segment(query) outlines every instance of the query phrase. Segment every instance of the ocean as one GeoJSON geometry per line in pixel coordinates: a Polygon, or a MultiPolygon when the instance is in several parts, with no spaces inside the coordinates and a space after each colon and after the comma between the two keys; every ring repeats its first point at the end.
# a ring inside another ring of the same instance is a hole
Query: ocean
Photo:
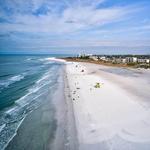
{"type": "MultiPolygon", "coordinates": [[[[57,89],[59,76],[61,75],[60,72],[64,65],[60,63],[48,60],[49,57],[53,57],[51,54],[50,56],[44,55],[16,55],[1,55],[0,58],[0,150],[5,149],[10,142],[17,133],[18,129],[21,125],[24,120],[31,112],[35,111],[49,99],[50,100],[55,90],[57,89]]],[[[51,123],[55,123],[55,119],[53,116],[53,107],[47,109],[49,109],[51,113],[51,123]]],[[[42,150],[42,144],[37,146],[42,150]]],[[[56,130],[55,126],[49,130],[56,130]]],[[[18,148],[13,148],[12,146],[8,146],[13,150],[18,148]]],[[[34,133],[34,128],[33,124],[32,130],[34,133]]],[[[44,134],[43,132],[39,132],[40,134],[44,134]]],[[[38,115],[35,121],[38,120],[38,115]]],[[[30,140],[30,137],[26,138],[30,140]]],[[[29,128],[31,128],[28,123],[29,128]]],[[[27,129],[27,124],[26,127],[27,129]]]]}

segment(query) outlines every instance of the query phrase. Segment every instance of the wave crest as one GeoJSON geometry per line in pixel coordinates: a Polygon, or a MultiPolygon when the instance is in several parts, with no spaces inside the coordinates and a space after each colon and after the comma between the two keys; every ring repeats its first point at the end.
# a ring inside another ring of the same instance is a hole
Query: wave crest
{"type": "Polygon", "coordinates": [[[18,75],[11,77],[6,80],[4,80],[0,81],[0,87],[1,89],[6,88],[10,85],[23,79],[24,79],[24,75],[18,75]]]}

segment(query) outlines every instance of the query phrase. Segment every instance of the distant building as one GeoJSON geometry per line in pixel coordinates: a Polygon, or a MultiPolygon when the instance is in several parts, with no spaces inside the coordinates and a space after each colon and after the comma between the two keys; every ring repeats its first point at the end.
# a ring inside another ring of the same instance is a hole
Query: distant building
{"type": "Polygon", "coordinates": [[[150,59],[142,59],[140,58],[136,61],[139,63],[150,63],[150,59]]]}
{"type": "Polygon", "coordinates": [[[97,61],[98,61],[98,56],[89,56],[89,58],[94,60],[97,61]]]}
{"type": "Polygon", "coordinates": [[[150,56],[140,55],[136,57],[133,55],[134,56],[130,55],[100,55],[84,54],[79,54],[78,57],[81,58],[85,59],[89,59],[89,58],[95,61],[102,60],[100,61],[115,63],[119,64],[123,63],[121,64],[129,63],[133,63],[137,64],[135,63],[144,64],[150,64],[150,56]]]}
{"type": "Polygon", "coordinates": [[[78,54],[77,58],[78,57],[81,57],[92,56],[92,54],[78,54]]]}
{"type": "Polygon", "coordinates": [[[133,63],[136,63],[137,61],[137,57],[133,57],[133,63]]]}
{"type": "Polygon", "coordinates": [[[150,59],[146,59],[146,63],[150,63],[150,59]]]}
{"type": "Polygon", "coordinates": [[[122,63],[122,59],[120,58],[114,58],[113,61],[115,63],[122,63]]]}
{"type": "Polygon", "coordinates": [[[103,61],[108,61],[108,60],[105,56],[101,56],[99,59],[103,61]]]}
{"type": "Polygon", "coordinates": [[[136,63],[138,61],[137,57],[126,57],[126,63],[136,63]]]}
{"type": "Polygon", "coordinates": [[[122,58],[122,63],[126,63],[126,59],[124,58],[122,58]]]}

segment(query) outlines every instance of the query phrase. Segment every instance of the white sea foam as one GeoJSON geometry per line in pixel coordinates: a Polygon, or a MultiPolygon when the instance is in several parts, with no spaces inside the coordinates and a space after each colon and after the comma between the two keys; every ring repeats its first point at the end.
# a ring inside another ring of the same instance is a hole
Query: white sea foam
{"type": "Polygon", "coordinates": [[[51,57],[46,59],[50,61],[63,62],[67,62],[65,60],[56,58],[55,57],[51,57]]]}
{"type": "Polygon", "coordinates": [[[23,79],[25,77],[22,75],[16,75],[18,76],[14,76],[9,79],[11,81],[19,81],[23,79]]]}
{"type": "Polygon", "coordinates": [[[16,106],[10,109],[5,112],[6,114],[10,114],[16,110],[16,106]]]}
{"type": "Polygon", "coordinates": [[[44,63],[51,63],[52,61],[55,62],[60,62],[65,63],[66,61],[62,59],[59,59],[55,57],[47,57],[49,58],[38,59],[41,61],[47,61],[44,63]]]}
{"type": "MultiPolygon", "coordinates": [[[[21,101],[18,100],[16,103],[20,105],[21,108],[26,106],[30,104],[32,102],[38,98],[42,95],[44,94],[42,93],[33,98],[29,101],[25,101],[21,100],[23,101],[19,100],[21,101]]],[[[15,111],[16,111],[16,110],[15,109],[15,111]]]]}
{"type": "Polygon", "coordinates": [[[27,58],[29,59],[25,59],[28,61],[32,60],[32,58],[27,58]]]}
{"type": "Polygon", "coordinates": [[[8,78],[10,79],[0,81],[0,86],[4,88],[5,86],[5,88],[14,83],[23,79],[24,79],[24,74],[20,75],[18,75],[8,78]]]}
{"type": "Polygon", "coordinates": [[[49,75],[47,72],[43,77],[36,82],[38,84],[44,80],[48,79],[49,75]]]}
{"type": "Polygon", "coordinates": [[[4,127],[5,129],[6,124],[4,124],[0,126],[0,133],[3,129],[4,127]]]}
{"type": "Polygon", "coordinates": [[[51,80],[47,80],[50,78],[51,74],[49,73],[52,71],[49,71],[47,72],[37,81],[35,85],[28,90],[28,93],[16,101],[17,104],[22,104],[27,103],[27,99],[24,103],[24,99],[25,99],[32,94],[37,92],[42,88],[51,82],[51,80]]]}
{"type": "Polygon", "coordinates": [[[4,147],[3,150],[5,150],[5,149],[15,136],[16,136],[17,132],[18,129],[24,120],[26,116],[19,122],[19,123],[16,129],[14,134],[13,135],[8,141],[4,147]]]}

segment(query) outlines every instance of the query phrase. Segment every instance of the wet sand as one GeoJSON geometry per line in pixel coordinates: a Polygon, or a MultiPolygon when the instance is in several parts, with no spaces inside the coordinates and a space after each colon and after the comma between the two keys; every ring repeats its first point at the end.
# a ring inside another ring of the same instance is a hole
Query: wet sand
{"type": "Polygon", "coordinates": [[[73,112],[72,107],[70,102],[65,99],[65,91],[66,89],[64,83],[64,70],[62,70],[61,74],[62,74],[59,79],[57,85],[57,89],[55,92],[51,91],[49,95],[45,96],[45,100],[43,100],[43,104],[40,107],[33,111],[26,117],[21,125],[18,130],[16,135],[8,145],[6,149],[7,150],[50,150],[48,149],[57,150],[76,150],[77,148],[76,149],[75,132],[76,134],[73,112]],[[53,96],[50,95],[54,92],[53,96]]]}

